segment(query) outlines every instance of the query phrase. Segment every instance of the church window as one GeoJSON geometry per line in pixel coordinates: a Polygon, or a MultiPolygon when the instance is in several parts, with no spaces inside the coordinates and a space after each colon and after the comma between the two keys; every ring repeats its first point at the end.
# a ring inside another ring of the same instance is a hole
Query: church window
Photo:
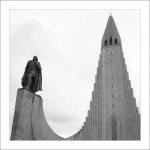
{"type": "Polygon", "coordinates": [[[112,37],[110,37],[110,42],[109,40],[111,46],[112,44],[112,37]]]}
{"type": "Polygon", "coordinates": [[[107,46],[107,40],[105,40],[105,46],[107,46]]]}
{"type": "Polygon", "coordinates": [[[118,41],[115,37],[115,46],[118,42],[118,41]]]}
{"type": "Polygon", "coordinates": [[[112,135],[112,140],[117,140],[117,122],[115,116],[113,116],[111,121],[112,135]]]}
{"type": "Polygon", "coordinates": [[[114,98],[114,94],[112,94],[112,98],[114,98]]]}

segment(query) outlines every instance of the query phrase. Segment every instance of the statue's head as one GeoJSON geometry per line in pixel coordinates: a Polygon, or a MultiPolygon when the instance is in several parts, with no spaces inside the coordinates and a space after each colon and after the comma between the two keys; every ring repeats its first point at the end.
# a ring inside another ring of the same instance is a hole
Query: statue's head
{"type": "Polygon", "coordinates": [[[34,61],[38,61],[38,57],[36,56],[34,56],[33,59],[34,61]]]}

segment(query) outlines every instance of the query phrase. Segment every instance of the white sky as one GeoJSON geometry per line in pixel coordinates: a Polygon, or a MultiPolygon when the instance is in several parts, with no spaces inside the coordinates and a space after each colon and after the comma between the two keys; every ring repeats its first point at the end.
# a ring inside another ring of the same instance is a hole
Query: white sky
{"type": "Polygon", "coordinates": [[[85,120],[89,106],[98,63],[98,59],[100,52],[102,38],[110,12],[111,12],[115,21],[122,40],[122,45],[131,83],[137,103],[138,107],[140,106],[140,12],[137,10],[11,10],[10,13],[10,131],[11,129],[16,97],[17,89],[21,87],[21,80],[27,61],[35,55],[37,55],[42,66],[43,86],[43,91],[38,93],[43,97],[44,112],[49,124],[54,131],[61,136],[65,137],[70,136],[79,130],[85,120]]]}

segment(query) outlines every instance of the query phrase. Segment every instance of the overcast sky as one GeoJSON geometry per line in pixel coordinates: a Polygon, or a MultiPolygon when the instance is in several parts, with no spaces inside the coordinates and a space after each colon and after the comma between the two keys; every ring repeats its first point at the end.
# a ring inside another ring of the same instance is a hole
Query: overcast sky
{"type": "Polygon", "coordinates": [[[42,67],[43,85],[43,91],[38,93],[42,96],[43,99],[44,111],[46,118],[49,124],[54,131],[61,136],[65,137],[70,136],[79,130],[83,124],[88,111],[96,73],[96,69],[98,64],[98,59],[100,52],[102,38],[110,12],[111,12],[116,24],[122,40],[122,45],[130,80],[139,109],[140,103],[140,14],[138,10],[10,10],[10,87],[10,131],[11,129],[17,92],[17,88],[21,88],[21,80],[27,61],[31,59],[34,55],[38,56],[40,62],[42,67]]]}

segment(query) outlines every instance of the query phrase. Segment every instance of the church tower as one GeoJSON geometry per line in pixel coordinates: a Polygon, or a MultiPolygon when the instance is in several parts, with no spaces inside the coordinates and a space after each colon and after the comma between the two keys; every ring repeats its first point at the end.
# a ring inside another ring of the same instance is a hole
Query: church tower
{"type": "Polygon", "coordinates": [[[129,78],[122,49],[121,39],[113,18],[110,14],[107,24],[102,40],[101,45],[101,53],[99,59],[97,70],[97,74],[95,80],[94,89],[92,93],[92,100],[90,104],[90,110],[88,111],[88,115],[85,122],[80,131],[75,134],[71,139],[74,140],[140,140],[140,115],[136,106],[136,102],[133,93],[133,89],[131,88],[131,84],[129,78]]]}

